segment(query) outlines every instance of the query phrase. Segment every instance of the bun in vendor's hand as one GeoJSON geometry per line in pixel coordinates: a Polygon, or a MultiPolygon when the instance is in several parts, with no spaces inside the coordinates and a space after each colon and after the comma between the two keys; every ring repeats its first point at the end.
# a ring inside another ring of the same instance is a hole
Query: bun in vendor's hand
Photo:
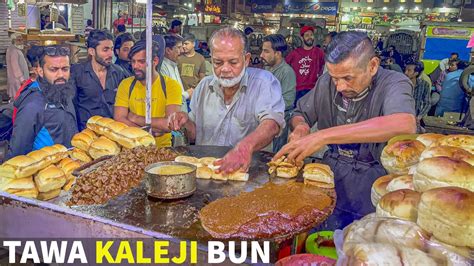
{"type": "Polygon", "coordinates": [[[187,122],[189,118],[187,114],[184,112],[175,112],[168,117],[168,126],[170,130],[175,131],[180,130],[183,125],[187,122]]]}
{"type": "Polygon", "coordinates": [[[223,173],[227,174],[232,173],[238,171],[243,172],[247,172],[250,166],[252,157],[252,152],[250,148],[243,144],[239,144],[231,150],[220,160],[216,160],[214,163],[215,166],[221,166],[215,171],[218,173],[223,173]]]}

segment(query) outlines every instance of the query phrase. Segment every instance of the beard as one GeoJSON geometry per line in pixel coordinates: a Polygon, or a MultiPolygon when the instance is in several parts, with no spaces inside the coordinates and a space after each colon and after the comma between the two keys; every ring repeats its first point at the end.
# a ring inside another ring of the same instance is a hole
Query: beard
{"type": "Polygon", "coordinates": [[[66,107],[73,98],[75,96],[76,88],[74,84],[71,80],[67,81],[65,79],[61,79],[55,80],[53,84],[43,78],[39,77],[38,80],[40,84],[41,90],[43,94],[46,99],[47,103],[58,105],[62,105],[66,107]],[[66,82],[64,83],[58,83],[60,82],[66,82]]]}
{"type": "Polygon", "coordinates": [[[112,63],[112,57],[106,58],[105,59],[101,57],[96,53],[95,56],[95,61],[99,64],[105,67],[109,67],[112,63]]]}
{"type": "Polygon", "coordinates": [[[238,77],[230,78],[219,77],[217,76],[214,70],[214,68],[212,69],[214,77],[215,78],[217,79],[218,83],[221,87],[228,88],[232,87],[236,85],[240,82],[244,75],[246,70],[246,69],[245,65],[238,77]]]}
{"type": "Polygon", "coordinates": [[[145,72],[139,69],[133,69],[134,74],[135,78],[136,79],[140,81],[142,81],[146,79],[146,75],[145,72]]]}
{"type": "Polygon", "coordinates": [[[275,61],[276,61],[273,57],[273,59],[268,61],[262,58],[261,59],[261,60],[265,66],[269,66],[271,67],[275,65],[275,61]]]}
{"type": "Polygon", "coordinates": [[[303,40],[305,45],[311,47],[313,46],[314,42],[314,40],[312,39],[308,39],[310,40],[303,40]]]}

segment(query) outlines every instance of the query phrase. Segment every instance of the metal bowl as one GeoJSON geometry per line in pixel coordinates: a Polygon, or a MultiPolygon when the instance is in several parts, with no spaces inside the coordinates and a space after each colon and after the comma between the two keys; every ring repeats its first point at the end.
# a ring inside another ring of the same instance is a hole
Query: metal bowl
{"type": "Polygon", "coordinates": [[[148,165],[145,169],[145,179],[146,191],[148,195],[155,198],[164,199],[175,199],[187,197],[193,194],[196,189],[196,166],[187,163],[175,162],[161,162],[148,165]],[[193,170],[185,174],[160,175],[153,173],[149,173],[151,169],[162,166],[167,166],[170,165],[176,165],[189,167],[193,170]]]}

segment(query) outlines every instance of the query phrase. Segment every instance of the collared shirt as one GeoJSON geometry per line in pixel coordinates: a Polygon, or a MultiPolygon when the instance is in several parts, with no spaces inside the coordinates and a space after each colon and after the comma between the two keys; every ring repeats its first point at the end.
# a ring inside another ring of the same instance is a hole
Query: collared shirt
{"type": "Polygon", "coordinates": [[[105,86],[105,90],[101,85],[100,80],[93,70],[91,60],[85,63],[73,65],[71,71],[71,77],[74,81],[77,88],[75,101],[78,123],[78,127],[80,131],[86,127],[86,123],[89,118],[96,115],[113,118],[113,110],[118,86],[123,79],[127,77],[122,68],[114,64],[112,64],[108,67],[105,86]]]}
{"type": "Polygon", "coordinates": [[[234,96],[229,108],[227,108],[224,99],[223,89],[218,85],[218,81],[212,75],[205,78],[200,82],[195,91],[191,101],[191,111],[188,116],[196,125],[196,145],[234,146],[245,137],[256,129],[263,120],[271,119],[278,123],[281,129],[285,127],[284,114],[284,102],[282,97],[280,84],[276,78],[269,72],[264,70],[253,68],[247,68],[245,73],[240,83],[240,87],[234,96]]]}
{"type": "Polygon", "coordinates": [[[160,70],[161,74],[165,75],[178,82],[185,98],[185,99],[189,99],[189,95],[184,89],[184,88],[180,75],[178,68],[178,64],[165,57],[164,58],[164,59],[160,70]]]}
{"type": "Polygon", "coordinates": [[[414,90],[413,95],[415,102],[416,115],[421,118],[427,114],[431,107],[431,88],[427,82],[420,77],[421,78],[417,78],[416,83],[414,90]]]}
{"type": "Polygon", "coordinates": [[[285,111],[292,109],[294,104],[296,93],[296,76],[293,70],[290,65],[289,65],[283,60],[280,64],[272,68],[267,68],[279,81],[281,85],[282,90],[282,94],[285,104],[285,111]]]}

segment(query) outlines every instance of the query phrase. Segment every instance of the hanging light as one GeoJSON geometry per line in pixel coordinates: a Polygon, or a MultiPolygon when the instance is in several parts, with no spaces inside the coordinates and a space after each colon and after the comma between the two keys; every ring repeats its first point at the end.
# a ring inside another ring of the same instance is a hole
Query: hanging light
{"type": "Polygon", "coordinates": [[[414,10],[417,11],[419,10],[419,7],[417,5],[414,10]]]}
{"type": "Polygon", "coordinates": [[[387,10],[387,6],[386,8],[384,5],[383,10],[387,10]]]}
{"type": "Polygon", "coordinates": [[[462,19],[460,18],[458,18],[457,22],[462,22],[462,19]]]}
{"type": "Polygon", "coordinates": [[[372,7],[369,6],[367,9],[368,10],[372,10],[372,7]]]}
{"type": "Polygon", "coordinates": [[[405,9],[403,8],[405,7],[401,6],[399,8],[400,11],[403,11],[405,9]]]}

